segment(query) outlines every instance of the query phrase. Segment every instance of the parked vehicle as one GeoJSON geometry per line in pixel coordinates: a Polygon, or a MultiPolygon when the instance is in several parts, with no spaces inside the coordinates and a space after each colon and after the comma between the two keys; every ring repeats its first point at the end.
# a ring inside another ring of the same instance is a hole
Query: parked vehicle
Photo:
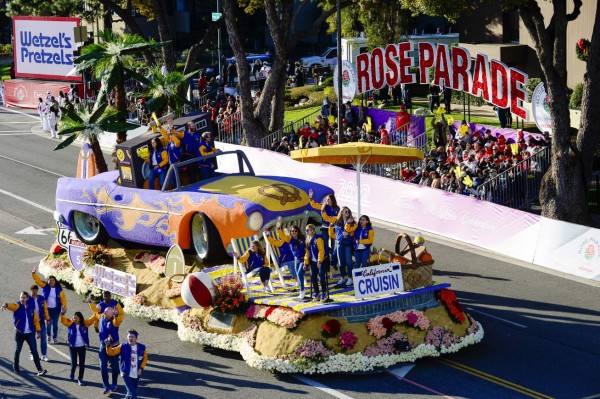
{"type": "Polygon", "coordinates": [[[303,57],[299,60],[302,64],[304,70],[306,74],[312,75],[315,67],[317,68],[328,67],[333,68],[337,63],[337,47],[330,47],[320,56],[315,56],[303,57]]]}

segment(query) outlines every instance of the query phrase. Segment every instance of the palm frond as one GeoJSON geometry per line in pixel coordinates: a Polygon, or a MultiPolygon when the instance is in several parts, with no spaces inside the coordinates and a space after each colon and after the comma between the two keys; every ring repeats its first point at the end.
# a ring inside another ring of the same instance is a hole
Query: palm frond
{"type": "Polygon", "coordinates": [[[97,103],[96,102],[97,107],[94,107],[94,109],[92,113],[89,118],[89,123],[91,124],[96,123],[98,119],[103,116],[108,106],[108,103],[104,102],[99,104],[97,103]]]}
{"type": "Polygon", "coordinates": [[[57,145],[54,149],[54,151],[62,149],[68,146],[73,143],[77,136],[76,134],[73,134],[57,145]]]}

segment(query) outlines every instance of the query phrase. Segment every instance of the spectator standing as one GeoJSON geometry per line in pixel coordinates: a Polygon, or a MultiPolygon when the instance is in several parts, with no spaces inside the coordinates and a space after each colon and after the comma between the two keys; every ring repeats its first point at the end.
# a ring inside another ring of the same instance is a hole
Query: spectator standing
{"type": "Polygon", "coordinates": [[[431,82],[429,88],[429,93],[430,111],[433,112],[435,107],[439,107],[440,105],[440,87],[431,82]]]}
{"type": "Polygon", "coordinates": [[[198,87],[199,95],[203,95],[206,90],[208,86],[208,81],[204,72],[201,72],[198,81],[198,87]]]}
{"type": "Polygon", "coordinates": [[[304,262],[305,267],[310,267],[311,273],[311,284],[314,291],[313,301],[321,301],[325,302],[329,300],[327,280],[327,274],[329,270],[329,250],[322,235],[316,234],[316,227],[312,224],[308,224],[305,229],[306,235],[306,248],[304,262]],[[318,282],[323,292],[321,296],[318,282]]]}
{"type": "Polygon", "coordinates": [[[411,96],[410,89],[405,85],[407,84],[401,84],[401,90],[402,104],[406,106],[406,108],[411,109],[412,107],[411,100],[411,96]]]}
{"type": "Polygon", "coordinates": [[[128,342],[114,347],[107,347],[107,353],[112,356],[120,355],[120,370],[127,392],[126,399],[137,399],[137,389],[139,384],[139,380],[143,371],[147,364],[148,358],[148,354],[145,346],[137,341],[138,333],[136,330],[129,330],[127,336],[128,342]]]}
{"type": "Polygon", "coordinates": [[[380,125],[379,129],[378,129],[380,137],[380,144],[386,145],[390,145],[390,142],[389,133],[386,128],[385,130],[385,125],[380,125]]]}
{"type": "Polygon", "coordinates": [[[367,215],[362,215],[359,220],[359,224],[355,231],[354,238],[354,246],[356,267],[366,267],[370,254],[370,249],[374,240],[374,231],[371,225],[370,219],[367,215]]]}
{"type": "MultiPolygon", "coordinates": [[[[47,327],[50,323],[50,317],[48,312],[47,303],[43,295],[38,295],[39,287],[35,284],[30,287],[30,294],[28,307],[34,307],[41,327],[40,330],[40,344],[41,360],[48,362],[47,349],[47,327]]],[[[33,353],[30,353],[30,359],[33,359],[33,353]]]]}
{"type": "Polygon", "coordinates": [[[227,68],[227,72],[228,82],[230,87],[235,87],[235,81],[237,77],[237,70],[235,64],[236,63],[230,62],[227,68]]]}
{"type": "Polygon", "coordinates": [[[13,323],[15,330],[15,337],[16,345],[13,363],[13,372],[20,373],[19,359],[23,344],[26,341],[33,356],[33,360],[36,367],[38,376],[44,376],[48,371],[42,368],[39,356],[37,351],[36,338],[40,339],[40,326],[38,317],[34,307],[28,306],[29,296],[27,292],[23,291],[20,296],[20,302],[16,303],[3,303],[1,310],[7,309],[13,312],[13,323]],[[36,335],[33,334],[35,330],[36,335]]]}
{"type": "Polygon", "coordinates": [[[64,307],[61,311],[61,323],[67,328],[67,332],[71,364],[70,377],[71,381],[75,379],[75,371],[79,366],[78,380],[77,378],[78,385],[83,386],[84,382],[83,383],[86,361],[86,351],[89,346],[89,332],[88,327],[98,321],[96,314],[85,320],[82,313],[78,311],[74,312],[73,319],[69,319],[65,316],[66,310],[64,307]]]}
{"type": "Polygon", "coordinates": [[[58,321],[60,316],[61,306],[67,308],[67,298],[60,284],[53,275],[48,276],[47,282],[42,281],[36,273],[38,268],[36,266],[32,271],[32,277],[34,281],[42,290],[43,295],[46,300],[50,321],[47,327],[47,341],[50,342],[51,336],[54,344],[58,343],[58,321]]]}
{"type": "Polygon", "coordinates": [[[38,101],[37,111],[40,118],[40,126],[43,130],[47,130],[49,129],[45,129],[45,116],[46,106],[41,96],[38,99],[39,103],[38,101]]]}
{"type": "Polygon", "coordinates": [[[444,84],[442,89],[442,93],[444,98],[444,103],[446,112],[449,113],[451,112],[452,89],[444,84]]]}

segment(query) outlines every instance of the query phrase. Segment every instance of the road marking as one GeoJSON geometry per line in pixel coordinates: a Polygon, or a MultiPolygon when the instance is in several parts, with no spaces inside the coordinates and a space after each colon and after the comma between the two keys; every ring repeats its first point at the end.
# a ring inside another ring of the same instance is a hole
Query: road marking
{"type": "Polygon", "coordinates": [[[394,371],[394,369],[386,371],[398,380],[406,382],[424,390],[447,399],[456,399],[433,389],[416,382],[412,380],[408,379],[402,375],[402,372],[398,372],[398,370],[402,371],[402,367],[394,371]]]}
{"type": "Polygon", "coordinates": [[[31,121],[32,122],[22,121],[13,121],[9,122],[0,122],[0,125],[9,124],[30,124],[35,123],[37,122],[31,121]]]}
{"type": "Polygon", "coordinates": [[[293,375],[293,377],[303,382],[308,385],[309,385],[326,393],[340,399],[353,399],[353,398],[340,392],[326,386],[314,380],[304,376],[298,375],[293,375]]]}
{"type": "Polygon", "coordinates": [[[21,197],[13,193],[0,189],[0,194],[4,194],[11,197],[19,200],[32,206],[52,214],[54,213],[54,211],[42,205],[38,204],[23,197],[21,197]]]}
{"type": "Polygon", "coordinates": [[[387,372],[392,374],[401,378],[403,378],[415,367],[415,363],[410,363],[400,367],[392,368],[388,369],[387,372]]]}
{"type": "Polygon", "coordinates": [[[0,158],[4,159],[20,164],[39,170],[56,176],[59,177],[67,177],[64,175],[62,175],[51,171],[31,164],[11,158],[6,156],[0,155],[0,158]]]}
{"type": "Polygon", "coordinates": [[[54,347],[49,343],[48,343],[47,347],[55,352],[64,358],[70,361],[71,360],[69,355],[67,355],[61,351],[60,351],[54,347]]]}
{"type": "Polygon", "coordinates": [[[19,111],[6,108],[7,107],[2,107],[2,110],[9,112],[18,114],[26,116],[36,120],[37,121],[41,120],[40,119],[39,115],[36,116],[19,111]]]}
{"type": "Polygon", "coordinates": [[[41,235],[46,236],[45,232],[48,231],[53,231],[56,229],[52,228],[37,228],[33,226],[30,226],[17,232],[14,234],[33,235],[41,235]]]}
{"type": "Polygon", "coordinates": [[[33,132],[22,132],[14,133],[14,131],[0,131],[0,136],[13,136],[32,135],[39,135],[39,133],[33,132]]]}
{"type": "Polygon", "coordinates": [[[465,308],[468,310],[472,312],[477,313],[494,319],[525,329],[529,328],[527,326],[498,317],[485,312],[480,311],[472,308],[465,308]]]}
{"type": "Polygon", "coordinates": [[[537,399],[552,399],[554,398],[525,387],[484,372],[454,361],[447,359],[436,359],[436,361],[477,377],[491,382],[530,397],[537,399]]]}
{"type": "Polygon", "coordinates": [[[46,255],[48,254],[48,251],[25,242],[20,240],[14,239],[6,234],[0,233],[0,240],[3,240],[7,242],[41,254],[46,255]]]}

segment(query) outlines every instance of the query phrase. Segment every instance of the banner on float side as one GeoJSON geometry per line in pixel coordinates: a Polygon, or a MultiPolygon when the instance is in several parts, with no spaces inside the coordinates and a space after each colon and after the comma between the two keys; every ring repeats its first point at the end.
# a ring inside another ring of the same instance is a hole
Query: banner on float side
{"type": "Polygon", "coordinates": [[[66,93],[70,88],[68,83],[58,82],[43,82],[34,80],[16,79],[4,80],[5,92],[5,102],[7,106],[12,106],[33,109],[37,109],[39,102],[39,98],[45,100],[48,92],[58,100],[59,91],[66,93]]]}
{"type": "MultiPolygon", "coordinates": [[[[350,61],[344,60],[342,63],[342,99],[343,103],[349,102],[351,103],[354,98],[356,94],[357,87],[357,83],[356,74],[352,65],[350,61]]],[[[338,84],[335,82],[338,82],[338,70],[337,65],[334,69],[334,73],[333,77],[335,94],[339,99],[338,84]]]]}
{"type": "Polygon", "coordinates": [[[79,18],[57,17],[12,16],[13,26],[15,77],[71,81],[78,82],[82,81],[82,76],[67,76],[74,66],[75,52],[77,48],[73,29],[81,24],[79,18]]]}
{"type": "Polygon", "coordinates": [[[552,124],[549,105],[549,98],[546,92],[544,83],[542,82],[535,87],[531,100],[533,118],[540,132],[546,132],[552,134],[552,124]]]}
{"type": "Polygon", "coordinates": [[[136,290],[137,284],[135,275],[119,271],[111,268],[96,264],[93,269],[93,285],[102,290],[107,290],[110,292],[123,297],[128,297],[136,295],[136,290]]]}
{"type": "Polygon", "coordinates": [[[391,263],[373,266],[362,268],[354,269],[352,273],[353,277],[354,289],[356,298],[362,298],[404,291],[401,267],[399,263],[391,263]]]}

